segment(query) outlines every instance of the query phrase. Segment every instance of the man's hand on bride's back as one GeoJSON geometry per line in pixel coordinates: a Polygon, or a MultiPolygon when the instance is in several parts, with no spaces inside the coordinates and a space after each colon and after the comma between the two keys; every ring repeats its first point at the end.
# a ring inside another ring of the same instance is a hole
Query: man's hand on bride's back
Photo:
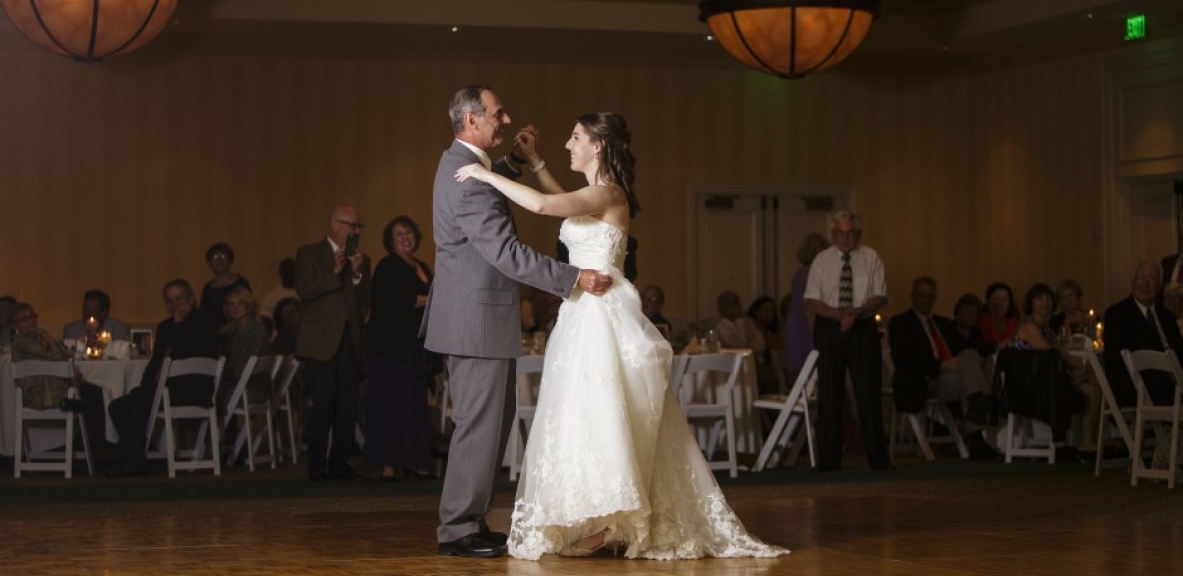
{"type": "Polygon", "coordinates": [[[581,269],[579,275],[578,286],[586,292],[596,296],[601,296],[609,289],[612,283],[612,278],[595,270],[585,269],[581,269]]]}

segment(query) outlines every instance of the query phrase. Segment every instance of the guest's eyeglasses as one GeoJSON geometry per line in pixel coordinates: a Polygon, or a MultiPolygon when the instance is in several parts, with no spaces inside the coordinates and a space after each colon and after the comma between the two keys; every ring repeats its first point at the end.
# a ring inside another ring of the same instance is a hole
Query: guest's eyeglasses
{"type": "Polygon", "coordinates": [[[361,230],[364,228],[364,224],[341,219],[336,219],[336,223],[337,222],[344,225],[354,230],[361,230]]]}
{"type": "Polygon", "coordinates": [[[30,320],[34,320],[39,317],[36,313],[27,315],[13,319],[14,323],[18,323],[30,320]]]}

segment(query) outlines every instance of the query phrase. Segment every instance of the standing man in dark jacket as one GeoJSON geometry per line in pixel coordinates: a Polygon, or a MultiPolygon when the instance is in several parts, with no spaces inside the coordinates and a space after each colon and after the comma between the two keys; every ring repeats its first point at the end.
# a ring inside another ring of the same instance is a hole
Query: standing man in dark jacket
{"type": "Polygon", "coordinates": [[[362,361],[364,320],[363,307],[370,301],[370,275],[368,258],[350,240],[350,236],[359,235],[363,227],[356,209],[342,204],[331,211],[327,238],[298,248],[296,259],[296,289],[301,301],[301,320],[295,355],[303,361],[311,406],[306,421],[309,479],[313,481],[354,479],[359,477],[347,464],[353,446],[359,401],[360,366],[362,361]],[[328,445],[331,432],[332,446],[328,445]]]}

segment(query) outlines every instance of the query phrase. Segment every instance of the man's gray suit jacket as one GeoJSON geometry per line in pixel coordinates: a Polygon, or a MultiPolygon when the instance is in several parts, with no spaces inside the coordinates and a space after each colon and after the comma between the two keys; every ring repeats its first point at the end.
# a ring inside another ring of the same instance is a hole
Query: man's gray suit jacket
{"type": "MultiPolygon", "coordinates": [[[[436,247],[436,275],[431,286],[422,326],[426,334],[426,348],[437,353],[460,356],[509,359],[521,356],[519,296],[517,281],[566,298],[575,287],[579,270],[538,253],[519,240],[507,199],[491,185],[474,179],[456,183],[455,173],[459,168],[479,161],[475,153],[457,140],[452,146],[444,152],[435,178],[433,197],[433,230],[436,247]]],[[[513,177],[503,160],[493,166],[498,173],[513,177]]]]}

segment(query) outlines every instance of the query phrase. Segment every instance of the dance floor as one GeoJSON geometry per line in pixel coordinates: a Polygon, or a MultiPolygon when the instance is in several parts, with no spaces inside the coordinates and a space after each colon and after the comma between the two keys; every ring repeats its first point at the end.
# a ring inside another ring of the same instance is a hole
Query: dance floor
{"type": "MultiPolygon", "coordinates": [[[[215,479],[207,473],[185,474],[172,481],[162,474],[127,481],[81,475],[69,480],[44,474],[0,480],[0,574],[14,576],[231,574],[238,576],[365,575],[632,575],[636,574],[751,575],[1122,575],[1183,573],[1183,487],[1169,491],[1163,483],[1143,483],[1133,489],[1123,471],[1112,470],[1095,479],[1091,467],[1024,462],[1011,465],[944,459],[935,462],[900,460],[894,473],[876,473],[856,463],[837,473],[815,474],[803,467],[742,474],[739,479],[720,478],[730,502],[752,533],[794,552],[780,559],[743,559],[664,562],[625,559],[606,553],[580,559],[548,557],[537,563],[506,558],[480,560],[438,557],[434,535],[440,481],[309,483],[298,466],[249,473],[238,467],[215,479]]],[[[514,485],[501,482],[491,523],[494,529],[506,530],[514,485]]]]}

